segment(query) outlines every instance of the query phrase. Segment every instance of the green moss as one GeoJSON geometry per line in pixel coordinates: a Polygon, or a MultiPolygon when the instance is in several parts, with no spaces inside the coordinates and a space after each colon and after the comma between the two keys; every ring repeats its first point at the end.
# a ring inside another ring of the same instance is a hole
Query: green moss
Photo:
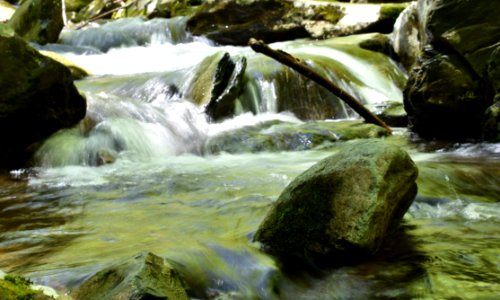
{"type": "Polygon", "coordinates": [[[2,300],[20,300],[43,299],[53,299],[45,295],[42,292],[33,290],[30,287],[31,282],[29,280],[19,276],[6,275],[4,279],[0,281],[0,295],[2,300]]]}
{"type": "Polygon", "coordinates": [[[408,3],[388,3],[390,4],[385,4],[381,5],[380,12],[380,18],[378,19],[397,19],[397,18],[400,14],[408,5],[408,3]]]}

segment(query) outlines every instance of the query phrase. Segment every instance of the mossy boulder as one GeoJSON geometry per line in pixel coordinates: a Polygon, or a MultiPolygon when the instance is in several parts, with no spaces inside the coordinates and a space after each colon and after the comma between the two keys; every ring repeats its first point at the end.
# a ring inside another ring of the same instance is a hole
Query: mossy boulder
{"type": "Polygon", "coordinates": [[[0,75],[0,85],[2,89],[0,93],[0,128],[4,129],[1,134],[2,146],[0,150],[0,167],[13,168],[25,165],[38,146],[40,142],[60,129],[73,126],[84,117],[86,110],[86,102],[84,97],[80,95],[73,83],[73,78],[68,68],[61,64],[41,54],[16,35],[10,27],[0,24],[0,64],[2,68],[0,75]]]}
{"type": "Polygon", "coordinates": [[[266,122],[253,126],[248,126],[232,131],[222,133],[213,137],[208,140],[205,146],[205,152],[212,153],[226,152],[231,153],[256,152],[267,151],[299,151],[312,149],[320,147],[328,147],[333,143],[340,141],[345,141],[355,139],[384,137],[390,134],[384,128],[371,124],[364,123],[361,121],[337,121],[333,122],[321,121],[302,123],[295,123],[281,122],[276,120],[266,122]]]}
{"type": "Polygon", "coordinates": [[[113,300],[128,299],[132,300],[147,299],[173,299],[178,300],[189,299],[179,274],[166,260],[151,253],[142,253],[137,255],[131,260],[127,260],[98,272],[82,284],[72,295],[75,300],[99,300],[106,299],[113,300]]]}
{"type": "Polygon", "coordinates": [[[35,42],[40,44],[53,43],[57,42],[60,33],[64,25],[62,2],[61,0],[25,0],[7,23],[16,31],[16,33],[20,36],[29,41],[35,42]]]}
{"type": "Polygon", "coordinates": [[[365,140],[349,144],[339,152],[319,162],[298,176],[285,188],[259,227],[254,239],[262,243],[268,251],[282,258],[285,262],[289,259],[310,262],[318,261],[344,263],[348,260],[358,260],[363,259],[376,252],[389,232],[395,229],[417,194],[416,180],[418,173],[417,167],[406,152],[398,147],[389,145],[380,140],[365,140]]]}
{"type": "Polygon", "coordinates": [[[5,300],[50,300],[55,298],[46,295],[42,292],[31,288],[31,282],[23,277],[7,275],[0,279],[0,299],[5,300]]]}

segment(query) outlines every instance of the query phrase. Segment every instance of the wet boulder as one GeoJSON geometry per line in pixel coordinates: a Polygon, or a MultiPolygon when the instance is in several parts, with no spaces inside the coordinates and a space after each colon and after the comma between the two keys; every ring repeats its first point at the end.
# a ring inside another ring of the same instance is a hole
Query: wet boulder
{"type": "Polygon", "coordinates": [[[0,24],[0,64],[2,68],[0,75],[0,85],[2,89],[0,93],[0,122],[2,146],[0,150],[0,166],[10,168],[23,166],[29,159],[41,141],[62,128],[70,127],[78,123],[84,116],[86,112],[86,102],[84,97],[80,95],[73,83],[73,79],[68,68],[57,62],[41,54],[16,35],[10,27],[0,24]]]}
{"type": "Polygon", "coordinates": [[[207,114],[212,120],[219,120],[233,115],[235,110],[235,103],[236,99],[241,93],[243,86],[243,77],[246,67],[246,61],[245,57],[232,58],[228,53],[217,53],[203,60],[198,68],[190,89],[187,93],[186,97],[198,105],[204,107],[207,114]]]}
{"type": "Polygon", "coordinates": [[[128,299],[132,300],[149,299],[177,299],[175,300],[189,299],[179,274],[166,260],[151,253],[142,253],[129,260],[123,262],[107,268],[97,273],[84,282],[72,295],[73,299],[78,300],[96,300],[107,299],[111,300],[128,299]]]}
{"type": "Polygon", "coordinates": [[[26,40],[40,44],[53,43],[57,42],[60,33],[64,25],[63,9],[61,0],[27,0],[22,3],[8,22],[8,23],[16,32],[20,36],[26,40]]]}
{"type": "Polygon", "coordinates": [[[389,232],[395,229],[412,202],[417,192],[416,180],[418,171],[410,156],[403,150],[379,140],[366,140],[349,144],[339,152],[319,162],[298,176],[286,187],[259,227],[254,239],[262,243],[267,250],[282,258],[285,262],[289,259],[298,259],[313,263],[318,261],[343,263],[347,261],[363,259],[376,252],[389,232]]]}
{"type": "Polygon", "coordinates": [[[408,19],[409,24],[399,24],[408,28],[403,31],[412,34],[399,34],[395,40],[401,45],[405,45],[404,36],[410,37],[406,44],[414,47],[395,47],[400,57],[405,58],[407,69],[415,60],[405,91],[405,108],[408,113],[410,128],[421,137],[428,139],[433,138],[462,141],[481,138],[485,112],[493,103],[496,75],[487,71],[489,64],[492,60],[500,38],[500,25],[498,18],[500,7],[486,0],[471,1],[459,0],[420,0],[408,19]],[[414,59],[414,53],[418,53],[418,59],[414,59]],[[419,47],[417,52],[415,45],[419,47]]]}

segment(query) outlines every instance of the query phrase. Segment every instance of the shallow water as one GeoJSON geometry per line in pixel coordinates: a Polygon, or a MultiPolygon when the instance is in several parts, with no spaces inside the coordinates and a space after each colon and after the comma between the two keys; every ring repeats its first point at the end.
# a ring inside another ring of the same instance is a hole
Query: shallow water
{"type": "MultiPolygon", "coordinates": [[[[209,155],[204,155],[202,145],[212,136],[221,132],[274,119],[295,123],[303,122],[288,113],[277,113],[274,102],[276,84],[255,74],[262,66],[250,68],[247,75],[256,75],[258,103],[263,103],[262,115],[244,114],[217,124],[209,124],[201,110],[177,94],[165,92],[171,83],[182,88],[199,61],[220,49],[198,41],[196,45],[163,43],[112,49],[105,54],[66,54],[97,74],[77,85],[86,94],[94,127],[83,129],[84,125],[57,133],[39,150],[37,167],[0,174],[0,269],[28,276],[38,282],[69,292],[91,274],[116,261],[147,251],[170,258],[191,287],[190,297],[210,299],[224,293],[231,299],[494,299],[500,292],[500,144],[459,144],[455,145],[415,142],[401,129],[385,140],[407,149],[419,167],[419,194],[407,214],[402,228],[389,238],[376,256],[356,265],[301,271],[283,270],[251,240],[261,221],[280,193],[293,178],[321,159],[336,152],[335,145],[316,150],[209,155]],[[144,64],[168,49],[173,57],[180,48],[194,50],[173,63],[144,64]],[[95,166],[94,156],[104,149],[114,155],[114,163],[95,166]],[[141,57],[137,64],[119,65],[129,55],[141,57]]],[[[280,45],[299,52],[313,51],[313,45],[292,46],[285,43],[280,45]]],[[[347,49],[344,42],[332,42],[336,52],[347,49]]],[[[375,82],[373,86],[394,87],[401,83],[375,82]]],[[[246,48],[225,48],[232,53],[250,53],[246,48]]],[[[398,91],[390,90],[397,97],[398,91]]]]}

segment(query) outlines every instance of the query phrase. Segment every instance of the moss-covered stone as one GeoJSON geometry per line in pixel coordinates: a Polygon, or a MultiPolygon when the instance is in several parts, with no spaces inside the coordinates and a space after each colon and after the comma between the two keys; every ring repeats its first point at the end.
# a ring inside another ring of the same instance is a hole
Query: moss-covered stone
{"type": "Polygon", "coordinates": [[[334,122],[320,121],[297,124],[291,123],[285,123],[278,121],[270,121],[254,126],[243,127],[237,130],[224,133],[211,138],[205,145],[205,151],[211,153],[227,152],[232,153],[269,151],[298,151],[312,149],[319,147],[327,147],[337,141],[345,141],[354,139],[382,137],[389,134],[384,128],[371,124],[367,124],[360,121],[338,121],[334,122]]]}
{"type": "Polygon", "coordinates": [[[406,152],[397,147],[389,145],[379,140],[368,140],[349,144],[338,153],[319,162],[294,179],[281,194],[256,232],[255,239],[265,245],[268,250],[283,258],[295,258],[312,261],[327,259],[345,264],[346,260],[360,260],[377,251],[388,232],[395,229],[413,200],[417,191],[416,180],[418,171],[414,163],[406,152]]]}
{"type": "Polygon", "coordinates": [[[98,300],[107,299],[111,300],[128,299],[173,299],[178,300],[189,299],[179,274],[166,260],[151,253],[143,253],[134,257],[132,260],[123,262],[107,268],[97,273],[81,285],[72,295],[75,300],[98,300]]]}
{"type": "Polygon", "coordinates": [[[70,71],[74,79],[77,80],[81,79],[88,76],[90,74],[86,70],[78,66],[74,63],[63,56],[54,52],[41,50],[40,53],[66,66],[70,71]]]}
{"type": "Polygon", "coordinates": [[[8,23],[16,32],[20,36],[29,41],[35,42],[40,44],[53,43],[57,42],[60,33],[64,25],[62,4],[61,0],[27,0],[22,3],[8,22],[8,23]]]}
{"type": "Polygon", "coordinates": [[[30,287],[31,283],[30,281],[22,277],[18,276],[7,275],[2,279],[0,279],[0,299],[5,300],[49,300],[54,298],[48,296],[44,294],[40,291],[34,290],[30,287]]]}
{"type": "Polygon", "coordinates": [[[0,123],[0,128],[9,128],[9,130],[4,130],[0,136],[2,143],[0,150],[0,167],[20,167],[25,164],[37,147],[38,143],[59,129],[72,126],[85,116],[86,108],[86,102],[74,85],[70,71],[63,65],[49,58],[42,55],[17,36],[13,32],[7,25],[0,24],[0,64],[2,68],[0,75],[0,123]]]}

